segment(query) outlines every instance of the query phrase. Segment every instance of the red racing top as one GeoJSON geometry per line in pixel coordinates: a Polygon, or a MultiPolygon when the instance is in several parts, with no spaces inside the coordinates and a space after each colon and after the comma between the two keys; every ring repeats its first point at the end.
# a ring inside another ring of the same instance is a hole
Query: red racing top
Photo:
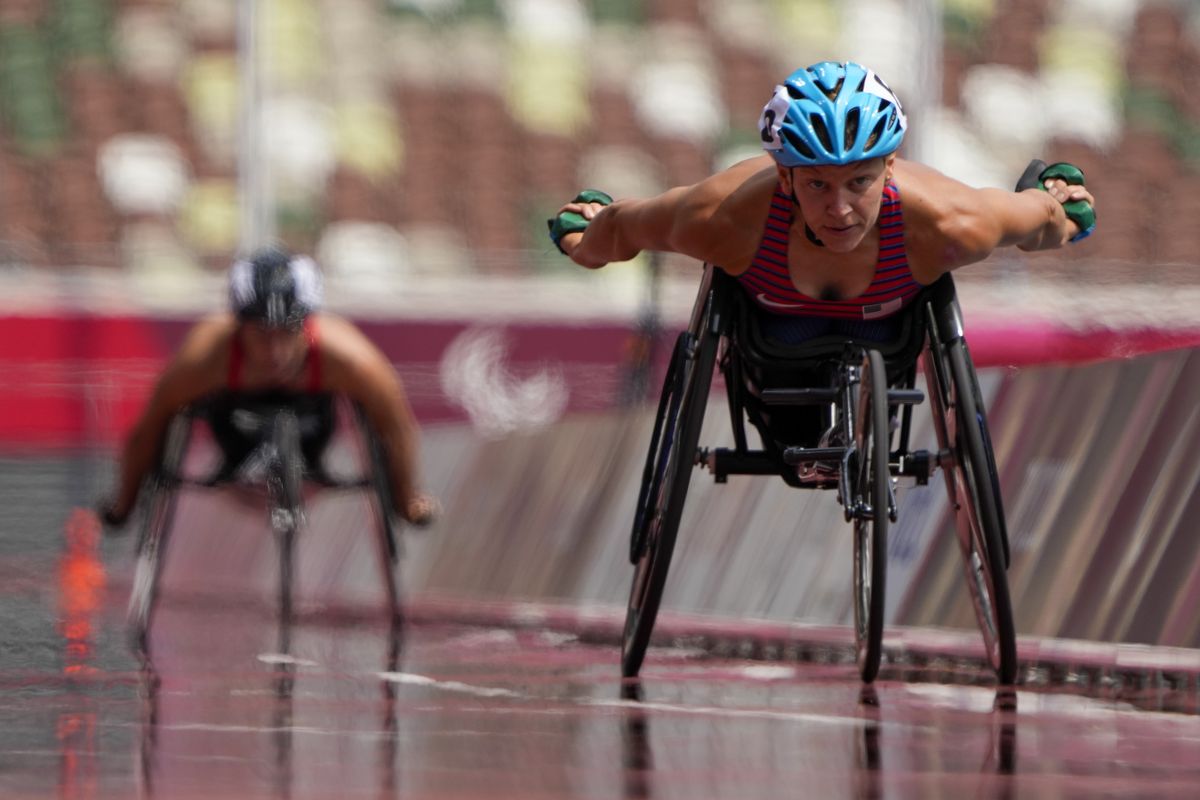
{"type": "Polygon", "coordinates": [[[779,185],[776,189],[761,242],[750,267],[738,277],[743,287],[761,308],[777,314],[856,320],[877,319],[892,316],[911,301],[923,287],[913,277],[905,254],[903,224],[899,191],[893,183],[885,186],[879,220],[880,230],[879,254],[874,277],[867,290],[855,298],[834,301],[812,298],[796,289],[788,273],[787,258],[790,225],[794,218],[794,201],[779,185]]]}

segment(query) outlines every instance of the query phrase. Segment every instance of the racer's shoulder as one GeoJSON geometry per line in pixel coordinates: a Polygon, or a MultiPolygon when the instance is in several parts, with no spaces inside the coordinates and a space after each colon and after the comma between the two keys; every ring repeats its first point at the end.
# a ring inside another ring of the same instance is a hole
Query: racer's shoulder
{"type": "Polygon", "coordinates": [[[746,249],[756,247],[778,180],[773,160],[768,156],[760,156],[736,163],[691,187],[686,202],[690,208],[686,235],[695,242],[704,243],[704,260],[715,263],[738,262],[747,258],[746,249]]]}
{"type": "Polygon", "coordinates": [[[315,339],[319,348],[323,351],[338,352],[357,349],[365,342],[369,343],[369,339],[356,322],[342,315],[330,311],[322,310],[311,314],[311,324],[315,332],[315,339]]]}
{"type": "Polygon", "coordinates": [[[906,203],[938,198],[947,188],[952,190],[957,187],[969,188],[935,168],[922,163],[898,158],[895,162],[892,181],[899,190],[901,201],[906,203]]]}
{"type": "Polygon", "coordinates": [[[995,247],[997,210],[1012,193],[996,189],[973,187],[924,164],[897,161],[894,177],[903,208],[906,244],[911,268],[922,282],[928,283],[947,270],[981,260],[995,247]]]}
{"type": "Polygon", "coordinates": [[[227,312],[207,315],[198,320],[188,331],[176,355],[176,361],[187,363],[202,363],[226,357],[232,340],[238,328],[238,322],[233,315],[227,312]]]}
{"type": "Polygon", "coordinates": [[[202,318],[190,328],[181,344],[160,375],[154,401],[161,411],[170,412],[184,407],[223,386],[230,358],[231,342],[238,326],[231,315],[216,314],[202,318]]]}
{"type": "Polygon", "coordinates": [[[906,225],[912,223],[919,225],[927,223],[933,225],[970,215],[973,210],[978,212],[980,190],[970,186],[930,166],[917,162],[897,158],[893,175],[893,182],[897,188],[904,212],[906,225]]]}
{"type": "Polygon", "coordinates": [[[342,385],[347,382],[355,383],[386,367],[390,370],[390,366],[382,352],[364,331],[351,319],[330,312],[322,311],[314,315],[317,347],[328,377],[339,389],[346,388],[342,385]]]}
{"type": "Polygon", "coordinates": [[[744,202],[748,200],[753,200],[772,193],[778,182],[777,171],[774,161],[768,156],[762,155],[741,160],[715,173],[694,186],[693,193],[699,196],[721,204],[744,202]]]}

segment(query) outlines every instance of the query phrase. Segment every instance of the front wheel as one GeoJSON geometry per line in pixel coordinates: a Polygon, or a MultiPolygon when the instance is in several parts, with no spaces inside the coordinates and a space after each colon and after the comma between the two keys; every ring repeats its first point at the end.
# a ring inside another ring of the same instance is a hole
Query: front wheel
{"type": "Polygon", "coordinates": [[[956,513],[956,526],[967,584],[983,640],[987,660],[1003,686],[1015,682],[1017,667],[1015,626],[1006,573],[1005,535],[1002,504],[979,387],[965,342],[960,337],[945,344],[935,344],[925,356],[926,373],[932,399],[935,415],[942,419],[935,425],[941,450],[949,455],[951,462],[946,477],[949,496],[956,513]]]}
{"type": "Polygon", "coordinates": [[[393,625],[398,625],[402,620],[402,614],[399,584],[396,573],[400,552],[393,514],[393,494],[390,479],[391,474],[383,444],[363,414],[360,414],[360,429],[366,445],[371,476],[371,491],[377,526],[377,537],[381,574],[393,625]]]}
{"type": "Polygon", "coordinates": [[[164,565],[168,541],[177,501],[177,488],[161,484],[156,481],[150,498],[149,505],[138,540],[135,569],[128,610],[130,644],[135,652],[145,658],[149,653],[149,631],[158,598],[159,585],[164,565]]]}
{"type": "Polygon", "coordinates": [[[271,524],[279,539],[279,592],[280,652],[288,652],[293,611],[293,579],[296,538],[303,514],[302,501],[303,457],[301,449],[298,417],[289,411],[281,411],[276,416],[273,428],[273,442],[276,459],[269,482],[271,524]]]}
{"type": "Polygon", "coordinates": [[[854,617],[858,668],[863,681],[870,684],[876,677],[881,663],[885,605],[887,538],[891,501],[889,459],[890,444],[886,371],[883,357],[878,351],[868,350],[862,363],[857,393],[853,464],[851,478],[854,482],[851,496],[854,503],[854,617]]]}
{"type": "Polygon", "coordinates": [[[716,357],[718,335],[709,329],[706,317],[697,334],[687,331],[681,333],[668,369],[650,448],[632,534],[631,554],[635,562],[635,572],[628,603],[622,643],[622,673],[624,677],[636,677],[642,664],[656,618],[693,470],[716,357]]]}
{"type": "Polygon", "coordinates": [[[143,519],[136,546],[136,564],[127,615],[131,647],[143,658],[149,657],[149,631],[158,598],[160,580],[164,567],[168,542],[177,504],[179,477],[191,433],[191,418],[186,414],[179,414],[169,424],[159,464],[149,486],[150,495],[147,510],[143,519]]]}

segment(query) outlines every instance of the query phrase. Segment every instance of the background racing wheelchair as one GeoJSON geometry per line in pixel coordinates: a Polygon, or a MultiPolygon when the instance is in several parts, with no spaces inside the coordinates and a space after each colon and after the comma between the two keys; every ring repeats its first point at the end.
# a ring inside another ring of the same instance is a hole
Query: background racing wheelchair
{"type": "Polygon", "coordinates": [[[962,316],[949,273],[927,287],[899,315],[900,336],[886,344],[830,335],[796,345],[778,345],[761,334],[752,304],[734,278],[707,264],[689,326],[676,339],[659,401],[631,534],[630,558],[635,567],[623,635],[622,674],[634,678],[641,668],[659,606],[694,467],[706,467],[720,483],[732,474],[777,475],[796,488],[833,490],[853,531],[853,599],[857,663],[863,682],[873,682],[881,665],[888,526],[899,514],[893,485],[902,475],[922,484],[940,467],[955,519],[964,568],[987,659],[1002,685],[1014,683],[1017,667],[1014,620],[1006,576],[1009,554],[999,483],[979,385],[963,333],[962,316]],[[701,448],[700,433],[716,364],[724,376],[734,440],[734,448],[701,448]],[[926,399],[915,383],[918,366],[923,370],[938,452],[909,449],[912,409],[926,399]],[[746,434],[747,419],[761,432],[762,449],[750,450],[746,434]]]}
{"type": "Polygon", "coordinates": [[[213,489],[234,486],[265,494],[265,520],[277,538],[278,552],[279,651],[289,652],[296,539],[305,522],[304,504],[305,488],[366,491],[370,495],[383,579],[393,631],[401,621],[400,597],[396,572],[399,550],[392,513],[391,489],[383,449],[361,408],[326,393],[307,395],[221,393],[180,413],[171,421],[157,467],[148,480],[144,512],[136,544],[136,565],[128,612],[131,641],[137,653],[149,656],[149,631],[159,596],[160,583],[180,490],[186,487],[213,489]],[[334,432],[339,412],[354,419],[352,437],[359,445],[360,474],[347,478],[331,475],[325,468],[322,455],[334,432]],[[216,439],[221,458],[217,467],[199,478],[185,473],[185,459],[197,422],[207,423],[216,439]]]}

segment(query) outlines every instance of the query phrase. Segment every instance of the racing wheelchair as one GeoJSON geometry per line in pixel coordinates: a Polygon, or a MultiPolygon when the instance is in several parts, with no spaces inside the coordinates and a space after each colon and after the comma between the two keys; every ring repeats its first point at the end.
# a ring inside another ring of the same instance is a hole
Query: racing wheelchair
{"type": "MultiPolygon", "coordinates": [[[[184,460],[197,420],[212,421],[210,405],[202,403],[184,410],[171,421],[156,469],[147,480],[144,511],[135,548],[135,570],[128,611],[129,634],[134,651],[145,657],[149,655],[148,634],[159,596],[159,585],[181,487],[208,489],[234,485],[265,490],[267,520],[278,541],[278,568],[279,650],[288,653],[293,612],[292,589],[296,540],[304,524],[304,490],[306,485],[322,489],[367,491],[371,497],[384,584],[393,630],[401,621],[400,594],[395,570],[400,552],[392,513],[392,497],[385,454],[361,407],[352,408],[358,440],[363,443],[364,475],[349,478],[333,477],[321,465],[319,453],[310,452],[301,434],[302,418],[291,404],[280,400],[239,401],[232,413],[240,433],[252,445],[232,454],[222,447],[221,463],[204,478],[185,475],[184,460]]],[[[332,415],[329,430],[317,438],[322,449],[332,431],[332,415]]]]}
{"type": "Polygon", "coordinates": [[[853,531],[853,608],[858,671],[866,684],[877,677],[882,655],[888,526],[899,518],[894,486],[902,475],[924,485],[940,467],[956,523],[967,583],[989,663],[1002,685],[1014,683],[1017,667],[1014,620],[1006,575],[1009,557],[1005,519],[982,396],[964,335],[961,312],[949,273],[927,288],[899,314],[897,339],[884,344],[839,336],[822,337],[797,345],[781,345],[763,335],[750,300],[733,277],[707,264],[688,328],[678,334],[664,378],[631,531],[630,559],[635,568],[622,639],[622,674],[637,677],[651,637],[694,468],[707,468],[719,484],[732,474],[777,475],[796,488],[833,490],[853,531]],[[716,365],[725,377],[734,448],[701,448],[700,433],[716,365]],[[923,370],[938,452],[909,449],[913,408],[926,400],[915,384],[918,368],[923,370]],[[753,451],[746,440],[747,419],[759,430],[763,448],[753,451]]]}

